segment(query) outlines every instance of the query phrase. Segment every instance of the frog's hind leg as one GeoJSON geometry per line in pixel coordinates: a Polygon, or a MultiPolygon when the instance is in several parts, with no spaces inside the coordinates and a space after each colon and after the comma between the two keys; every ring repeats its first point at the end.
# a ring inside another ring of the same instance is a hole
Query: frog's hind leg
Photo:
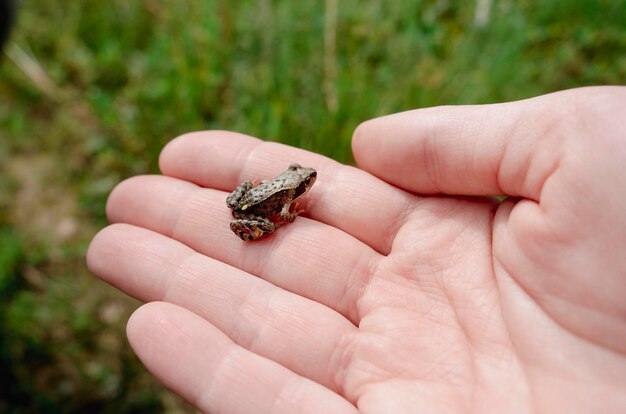
{"type": "Polygon", "coordinates": [[[238,219],[230,221],[230,227],[233,232],[244,241],[250,241],[272,233],[277,229],[274,223],[268,219],[260,218],[256,218],[254,219],[238,219]]]}
{"type": "Polygon", "coordinates": [[[237,207],[241,199],[249,190],[253,188],[253,183],[249,181],[245,181],[238,186],[227,198],[226,203],[229,208],[233,209],[237,207]]]}

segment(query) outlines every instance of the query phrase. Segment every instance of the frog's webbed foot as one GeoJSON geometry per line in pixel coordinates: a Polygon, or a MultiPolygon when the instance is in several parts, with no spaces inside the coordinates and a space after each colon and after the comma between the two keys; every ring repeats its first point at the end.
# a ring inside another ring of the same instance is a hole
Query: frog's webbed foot
{"type": "Polygon", "coordinates": [[[229,208],[233,209],[237,207],[241,199],[249,190],[253,188],[253,183],[249,181],[245,181],[238,186],[227,198],[226,203],[229,208]]]}
{"type": "Polygon", "coordinates": [[[272,233],[276,230],[276,225],[268,219],[262,218],[257,218],[253,219],[238,219],[230,221],[230,227],[233,232],[244,241],[250,241],[272,233]]]}
{"type": "Polygon", "coordinates": [[[292,204],[288,204],[284,205],[279,215],[283,221],[288,222],[290,223],[294,221],[298,215],[304,211],[304,209],[299,209],[299,206],[297,202],[293,202],[294,210],[295,211],[289,211],[291,210],[291,206],[292,204]]]}

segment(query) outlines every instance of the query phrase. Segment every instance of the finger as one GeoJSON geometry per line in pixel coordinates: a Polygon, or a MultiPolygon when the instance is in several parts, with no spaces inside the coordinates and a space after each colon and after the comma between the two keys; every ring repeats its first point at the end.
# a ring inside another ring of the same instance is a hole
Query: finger
{"type": "Polygon", "coordinates": [[[259,356],[236,345],[215,327],[195,314],[175,305],[161,302],[155,302],[143,306],[134,313],[128,323],[127,331],[130,343],[138,356],[149,370],[168,387],[205,412],[223,413],[356,413],[355,407],[335,393],[312,381],[297,375],[279,364],[259,356]]]}
{"type": "Polygon", "coordinates": [[[235,343],[258,354],[276,361],[297,373],[333,389],[337,388],[333,373],[335,368],[329,366],[343,341],[356,328],[349,321],[327,307],[284,290],[233,267],[207,257],[172,239],[149,230],[124,224],[116,224],[103,229],[93,240],[87,256],[90,270],[100,278],[142,301],[165,301],[182,306],[203,317],[231,338],[235,343]]]}
{"type": "Polygon", "coordinates": [[[221,131],[207,131],[188,134],[173,140],[162,151],[160,162],[162,172],[166,175],[193,182],[203,186],[231,192],[241,181],[272,178],[285,170],[290,163],[295,162],[315,168],[318,172],[317,181],[307,196],[306,213],[312,218],[343,230],[384,254],[388,253],[396,231],[401,225],[406,212],[413,208],[414,197],[387,184],[372,176],[352,167],[345,166],[325,157],[306,151],[275,143],[265,142],[245,135],[221,131]]]}
{"type": "Polygon", "coordinates": [[[229,227],[230,215],[225,205],[226,193],[216,190],[200,188],[193,184],[173,178],[160,176],[144,176],[132,178],[122,183],[112,192],[107,205],[107,213],[111,222],[127,223],[147,228],[172,237],[199,252],[263,278],[278,286],[331,307],[356,323],[359,317],[356,303],[363,286],[368,280],[370,266],[380,256],[369,247],[338,229],[303,217],[281,228],[273,235],[263,240],[247,243],[243,242],[231,232],[229,227]]]}
{"type": "Polygon", "coordinates": [[[353,151],[359,166],[390,183],[413,192],[471,195],[513,195],[538,200],[543,185],[558,167],[559,159],[563,154],[562,145],[577,122],[574,102],[579,91],[573,90],[516,102],[490,105],[437,107],[406,112],[367,121],[358,127],[353,138],[353,151]]]}

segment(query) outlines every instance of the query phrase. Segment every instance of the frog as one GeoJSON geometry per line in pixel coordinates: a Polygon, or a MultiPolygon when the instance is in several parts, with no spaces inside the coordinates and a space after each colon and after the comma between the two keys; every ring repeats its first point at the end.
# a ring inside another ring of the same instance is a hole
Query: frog
{"type": "Polygon", "coordinates": [[[293,222],[303,210],[299,210],[297,200],[308,192],[316,181],[317,173],[315,169],[302,166],[296,163],[291,163],[285,171],[272,180],[265,180],[256,185],[251,181],[246,181],[240,184],[226,199],[227,206],[231,209],[234,220],[230,221],[230,228],[242,241],[252,241],[274,233],[276,229],[284,224],[293,222]],[[291,209],[293,204],[296,209],[291,209]]]}

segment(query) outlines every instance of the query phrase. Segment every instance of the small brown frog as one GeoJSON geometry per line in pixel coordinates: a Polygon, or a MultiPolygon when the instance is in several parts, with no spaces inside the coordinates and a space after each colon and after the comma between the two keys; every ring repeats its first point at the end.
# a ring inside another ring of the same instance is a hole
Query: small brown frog
{"type": "Polygon", "coordinates": [[[282,224],[293,222],[302,210],[290,211],[292,203],[307,192],[315,182],[317,173],[314,169],[304,167],[294,163],[289,166],[287,170],[270,181],[262,181],[257,187],[250,181],[243,182],[228,196],[226,202],[228,207],[232,210],[232,214],[235,219],[230,222],[230,227],[233,232],[244,241],[250,241],[272,233],[282,224]]]}

